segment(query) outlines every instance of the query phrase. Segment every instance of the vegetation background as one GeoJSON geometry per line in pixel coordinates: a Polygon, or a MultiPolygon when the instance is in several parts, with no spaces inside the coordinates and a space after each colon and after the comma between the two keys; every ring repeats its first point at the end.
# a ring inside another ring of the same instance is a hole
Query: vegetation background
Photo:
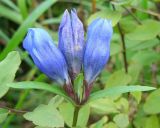
{"type": "Polygon", "coordinates": [[[50,80],[36,68],[31,59],[22,47],[22,41],[29,27],[41,27],[48,31],[53,38],[55,42],[58,42],[58,29],[61,17],[65,9],[69,9],[76,8],[79,16],[83,23],[86,31],[88,24],[96,18],[101,17],[111,19],[113,24],[114,32],[111,44],[111,56],[108,64],[95,83],[93,91],[121,85],[144,85],[158,88],[154,91],[142,93],[140,92],[129,93],[122,95],[113,95],[109,97],[97,100],[84,107],[79,118],[79,126],[83,128],[85,127],[96,128],[160,128],[160,91],[159,87],[160,83],[160,0],[0,0],[0,57],[1,61],[6,57],[9,52],[10,55],[5,62],[0,64],[0,128],[33,128],[36,124],[36,128],[50,128],[58,126],[71,127],[73,112],[73,107],[61,98],[45,91],[35,90],[24,90],[10,89],[5,84],[14,80],[14,75],[17,69],[15,81],[28,81],[32,80],[50,83],[54,82],[50,80]],[[33,111],[33,110],[39,105],[39,109],[45,107],[49,110],[49,104],[53,104],[53,102],[58,104],[57,108],[63,117],[63,119],[57,115],[53,117],[48,114],[51,112],[40,110],[42,111],[33,111]],[[14,50],[18,51],[22,60],[21,64],[17,53],[10,53],[14,50]],[[34,112],[29,114],[25,116],[22,115],[30,110],[34,112]],[[7,79],[4,79],[4,74],[8,75],[7,79]]]}

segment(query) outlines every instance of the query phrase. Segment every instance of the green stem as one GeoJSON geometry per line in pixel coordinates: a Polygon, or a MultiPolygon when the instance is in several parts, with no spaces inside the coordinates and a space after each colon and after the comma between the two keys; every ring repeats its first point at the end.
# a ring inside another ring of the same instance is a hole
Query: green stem
{"type": "Polygon", "coordinates": [[[76,127],[78,119],[78,115],[80,110],[80,106],[75,106],[74,114],[73,118],[73,122],[72,127],[76,127]]]}

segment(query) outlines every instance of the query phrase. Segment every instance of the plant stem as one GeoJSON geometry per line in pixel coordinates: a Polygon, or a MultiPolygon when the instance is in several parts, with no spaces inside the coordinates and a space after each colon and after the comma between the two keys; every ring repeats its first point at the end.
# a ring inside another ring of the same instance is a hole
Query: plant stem
{"type": "Polygon", "coordinates": [[[80,106],[75,106],[74,114],[73,119],[72,127],[76,127],[78,119],[78,115],[80,110],[80,106]]]}
{"type": "MultiPolygon", "coordinates": [[[[118,30],[119,31],[121,38],[122,46],[123,52],[122,50],[124,63],[125,72],[128,73],[128,66],[127,62],[126,51],[125,40],[125,36],[122,30],[120,23],[117,24],[118,30]]],[[[116,10],[115,6],[113,5],[112,4],[113,10],[116,10]]]]}

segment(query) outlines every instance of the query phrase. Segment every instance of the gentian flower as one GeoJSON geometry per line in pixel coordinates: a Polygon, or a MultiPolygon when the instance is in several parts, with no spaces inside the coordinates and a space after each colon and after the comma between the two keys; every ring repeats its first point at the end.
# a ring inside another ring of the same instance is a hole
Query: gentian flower
{"type": "Polygon", "coordinates": [[[83,25],[79,19],[77,15],[76,10],[71,10],[71,16],[67,10],[64,13],[59,29],[59,44],[58,46],[61,51],[63,54],[65,58],[68,65],[68,69],[71,76],[71,77],[75,78],[76,75],[79,74],[81,69],[83,60],[84,46],[84,32],[83,25]]]}
{"type": "Polygon", "coordinates": [[[86,45],[84,57],[84,71],[85,79],[88,85],[92,84],[93,82],[102,70],[107,62],[109,58],[110,52],[110,42],[112,34],[112,28],[111,21],[109,21],[105,19],[97,19],[91,23],[88,28],[86,45]]]}
{"type": "Polygon", "coordinates": [[[69,84],[70,79],[68,73],[67,65],[65,60],[62,54],[59,49],[55,46],[51,38],[48,33],[44,30],[39,28],[30,28],[26,37],[23,42],[23,47],[28,51],[32,58],[34,62],[40,70],[44,73],[49,77],[59,83],[60,85],[69,84]]]}
{"type": "Polygon", "coordinates": [[[37,67],[44,73],[49,77],[54,80],[62,86],[63,86],[65,90],[72,99],[77,103],[84,103],[88,97],[93,83],[104,67],[107,62],[109,58],[110,50],[110,42],[112,35],[112,28],[111,21],[104,19],[99,18],[93,21],[88,27],[86,43],[85,44],[84,37],[84,32],[83,25],[77,15],[76,11],[74,10],[71,11],[71,15],[66,9],[62,18],[59,29],[59,42],[58,47],[54,44],[51,38],[48,33],[44,30],[39,28],[29,28],[28,33],[23,42],[23,46],[29,53],[37,67]],[[82,67],[84,71],[84,95],[82,101],[78,99],[78,96],[74,90],[73,85],[74,87],[74,80],[78,74],[82,71],[82,67]]]}

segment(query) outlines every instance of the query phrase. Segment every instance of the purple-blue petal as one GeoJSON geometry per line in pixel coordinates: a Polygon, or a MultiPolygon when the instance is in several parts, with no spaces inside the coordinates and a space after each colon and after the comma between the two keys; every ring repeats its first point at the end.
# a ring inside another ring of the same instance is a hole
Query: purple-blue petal
{"type": "Polygon", "coordinates": [[[112,28],[111,21],[104,19],[97,19],[91,23],[88,28],[86,45],[84,57],[84,71],[85,79],[87,83],[87,84],[91,84],[96,78],[105,66],[109,58],[110,52],[110,42],[112,35],[113,31],[112,28]]]}
{"type": "Polygon", "coordinates": [[[84,34],[83,25],[77,15],[76,11],[74,10],[71,11],[71,16],[67,10],[64,13],[59,29],[59,48],[62,52],[65,57],[66,60],[68,65],[69,71],[71,74],[72,75],[77,75],[80,71],[82,66],[84,50],[84,34]]]}
{"type": "Polygon", "coordinates": [[[52,39],[46,31],[40,28],[30,28],[28,31],[27,35],[24,40],[23,43],[23,47],[28,51],[37,67],[44,73],[49,77],[57,82],[61,85],[63,85],[69,83],[69,78],[67,69],[67,65],[63,56],[59,49],[56,47],[52,40],[52,39]]]}

